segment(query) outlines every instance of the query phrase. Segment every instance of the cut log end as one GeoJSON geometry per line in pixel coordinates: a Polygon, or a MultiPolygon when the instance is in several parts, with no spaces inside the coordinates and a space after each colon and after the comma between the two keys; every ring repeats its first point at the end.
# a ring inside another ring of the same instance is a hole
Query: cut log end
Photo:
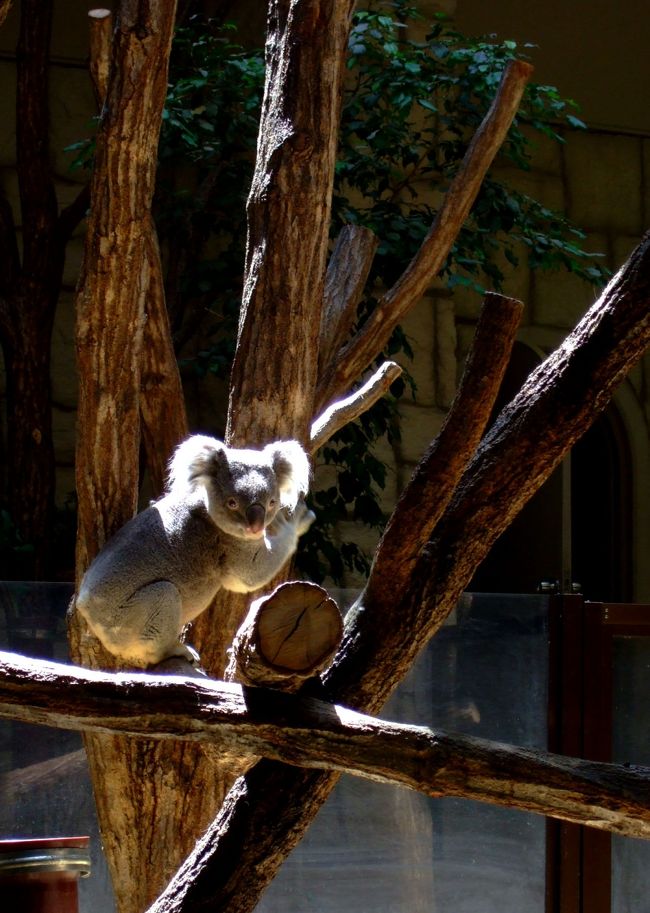
{"type": "Polygon", "coordinates": [[[263,685],[294,691],[306,679],[323,670],[331,661],[341,641],[343,628],[341,614],[336,603],[321,586],[303,581],[293,581],[279,585],[273,592],[254,601],[246,618],[234,639],[226,678],[253,685],[263,685]]]}

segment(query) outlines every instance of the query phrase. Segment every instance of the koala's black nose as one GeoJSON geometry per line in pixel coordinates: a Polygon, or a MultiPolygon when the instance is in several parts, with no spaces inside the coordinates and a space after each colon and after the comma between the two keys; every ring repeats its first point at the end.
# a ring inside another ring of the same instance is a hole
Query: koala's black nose
{"type": "Polygon", "coordinates": [[[246,513],[246,518],[249,530],[254,533],[257,533],[262,531],[264,527],[265,515],[266,511],[263,505],[259,503],[254,503],[247,508],[246,513]]]}

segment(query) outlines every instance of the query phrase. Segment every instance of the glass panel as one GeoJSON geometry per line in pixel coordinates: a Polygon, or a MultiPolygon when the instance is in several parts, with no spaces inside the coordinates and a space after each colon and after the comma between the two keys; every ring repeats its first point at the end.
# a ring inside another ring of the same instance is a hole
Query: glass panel
{"type": "MultiPolygon", "coordinates": [[[[545,821],[540,817],[463,800],[431,800],[411,792],[345,776],[256,909],[258,913],[436,913],[453,909],[454,913],[543,913],[545,904],[545,821]]],[[[532,747],[547,747],[548,597],[465,594],[449,623],[439,632],[382,714],[385,718],[435,726],[532,747]]]]}
{"type": "MultiPolygon", "coordinates": [[[[91,835],[92,874],[79,882],[79,913],[111,913],[114,909],[112,890],[102,852],[86,759],[79,733],[0,719],[0,838],[91,835]]],[[[0,647],[23,655],[65,662],[68,656],[66,636],[65,615],[72,593],[71,584],[0,582],[0,647]]]]}
{"type": "MultiPolygon", "coordinates": [[[[613,761],[650,766],[650,744],[647,739],[650,723],[650,705],[647,698],[650,693],[650,637],[625,637],[614,637],[613,730],[613,761]]],[[[650,842],[643,840],[612,836],[612,913],[647,913],[650,909],[650,842]]]]}

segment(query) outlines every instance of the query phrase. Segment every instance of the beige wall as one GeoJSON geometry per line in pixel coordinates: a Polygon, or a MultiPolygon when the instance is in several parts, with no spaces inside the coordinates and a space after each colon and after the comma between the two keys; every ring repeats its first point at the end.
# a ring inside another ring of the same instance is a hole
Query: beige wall
{"type": "MultiPolygon", "coordinates": [[[[638,3],[624,3],[619,10],[607,4],[609,22],[604,19],[605,4],[552,2],[525,4],[513,0],[489,5],[480,0],[457,0],[455,22],[467,35],[496,32],[499,37],[540,44],[532,51],[538,82],[556,84],[563,95],[579,100],[590,127],[587,132],[571,132],[563,146],[542,138],[535,149],[532,171],[525,175],[500,162],[494,170],[500,177],[566,215],[587,232],[586,249],[602,254],[611,270],[619,267],[647,228],[650,205],[650,111],[640,86],[650,86],[650,58],[643,47],[648,31],[648,14],[638,3]]],[[[405,326],[416,355],[414,365],[407,364],[418,382],[418,403],[404,402],[400,408],[403,441],[393,454],[391,479],[396,490],[441,423],[456,381],[457,370],[469,348],[481,300],[468,291],[456,291],[451,297],[440,291],[422,302],[409,317],[405,326]]],[[[633,514],[632,518],[634,598],[650,601],[650,399],[650,357],[646,357],[617,392],[615,402],[629,438],[632,463],[633,514]]],[[[509,265],[505,292],[521,299],[526,307],[519,338],[542,356],[557,346],[594,300],[596,290],[567,272],[532,273],[523,262],[515,271],[509,265]]],[[[364,532],[369,548],[374,537],[364,532]]]]}

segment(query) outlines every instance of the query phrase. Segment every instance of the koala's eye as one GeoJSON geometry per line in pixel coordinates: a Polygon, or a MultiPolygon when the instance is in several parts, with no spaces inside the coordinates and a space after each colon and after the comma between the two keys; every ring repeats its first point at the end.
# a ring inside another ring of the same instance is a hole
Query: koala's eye
{"type": "Polygon", "coordinates": [[[227,503],[227,507],[232,510],[236,510],[238,507],[238,502],[236,498],[232,497],[228,499],[227,503]]]}
{"type": "Polygon", "coordinates": [[[274,507],[277,503],[277,499],[273,498],[272,497],[269,501],[269,507],[274,507]]]}

